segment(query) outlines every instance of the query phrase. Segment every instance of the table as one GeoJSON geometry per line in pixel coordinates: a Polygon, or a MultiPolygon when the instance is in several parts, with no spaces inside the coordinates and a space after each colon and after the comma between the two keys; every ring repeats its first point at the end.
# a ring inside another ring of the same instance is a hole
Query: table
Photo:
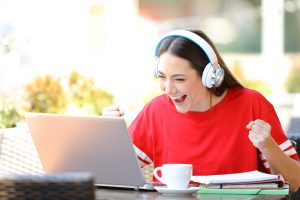
{"type": "Polygon", "coordinates": [[[251,200],[272,200],[289,199],[284,195],[264,195],[260,196],[252,195],[228,195],[206,194],[199,194],[195,193],[192,195],[181,196],[163,195],[155,191],[136,191],[128,189],[111,189],[97,188],[96,191],[96,200],[195,200],[199,199],[202,200],[246,200],[244,199],[251,200]]]}
{"type": "MultiPolygon", "coordinates": [[[[19,129],[13,128],[11,129],[6,129],[7,134],[3,135],[0,130],[0,145],[1,154],[0,165],[0,171],[7,173],[20,172],[24,172],[28,173],[28,170],[33,173],[39,173],[41,169],[40,163],[34,168],[31,166],[36,163],[38,157],[35,149],[33,149],[32,141],[27,132],[20,132],[19,129]]],[[[245,199],[262,200],[274,200],[285,199],[287,198],[283,195],[257,196],[253,195],[223,195],[201,194],[196,194],[185,196],[170,196],[162,195],[156,192],[145,191],[141,191],[114,189],[110,189],[96,188],[96,200],[133,200],[137,199],[142,200],[144,199],[149,200],[194,200],[198,199],[205,200],[241,200],[245,199]]]]}

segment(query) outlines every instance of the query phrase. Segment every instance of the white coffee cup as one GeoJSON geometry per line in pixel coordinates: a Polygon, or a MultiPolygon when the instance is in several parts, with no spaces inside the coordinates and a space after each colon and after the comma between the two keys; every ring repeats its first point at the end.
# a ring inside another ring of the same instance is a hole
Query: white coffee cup
{"type": "Polygon", "coordinates": [[[168,188],[173,189],[186,189],[188,186],[191,179],[192,173],[192,169],[193,169],[191,164],[163,164],[163,166],[161,167],[156,167],[153,172],[154,175],[156,179],[163,183],[167,185],[168,188]],[[158,176],[158,171],[161,171],[162,176],[158,176]]]}

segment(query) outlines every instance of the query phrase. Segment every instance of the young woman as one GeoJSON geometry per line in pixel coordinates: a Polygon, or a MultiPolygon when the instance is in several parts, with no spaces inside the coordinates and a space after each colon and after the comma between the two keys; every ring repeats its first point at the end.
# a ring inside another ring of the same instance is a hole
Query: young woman
{"type": "MultiPolygon", "coordinates": [[[[202,31],[192,31],[179,30],[170,33],[161,39],[156,48],[157,63],[155,74],[159,80],[161,88],[165,93],[155,98],[144,107],[130,126],[129,130],[139,158],[143,164],[154,163],[154,167],[160,166],[166,163],[189,163],[193,165],[193,175],[207,175],[246,172],[246,171],[257,170],[270,173],[279,173],[289,182],[291,191],[296,191],[300,185],[300,166],[297,153],[283,131],[279,120],[272,104],[257,91],[245,88],[241,85],[231,73],[221,57],[212,41],[202,31]]],[[[105,115],[120,115],[124,114],[116,107],[110,107],[104,111],[105,115]]]]}

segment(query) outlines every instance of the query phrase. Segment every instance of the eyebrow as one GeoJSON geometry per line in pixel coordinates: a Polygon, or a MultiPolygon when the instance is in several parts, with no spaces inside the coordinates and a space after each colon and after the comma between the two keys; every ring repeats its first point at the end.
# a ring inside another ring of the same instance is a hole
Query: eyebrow
{"type": "MultiPolygon", "coordinates": [[[[185,75],[181,74],[176,74],[172,75],[172,78],[185,77],[185,75]]],[[[166,75],[162,72],[161,71],[157,72],[161,75],[165,75],[164,76],[166,75]]]]}

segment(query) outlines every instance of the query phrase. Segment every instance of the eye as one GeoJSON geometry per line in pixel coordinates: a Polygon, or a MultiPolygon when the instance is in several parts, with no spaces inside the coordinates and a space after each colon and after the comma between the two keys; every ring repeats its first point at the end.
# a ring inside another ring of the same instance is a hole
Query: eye
{"type": "Polygon", "coordinates": [[[182,82],[186,80],[183,78],[178,78],[174,80],[180,82],[182,82]]]}
{"type": "Polygon", "coordinates": [[[159,74],[158,77],[160,79],[166,79],[164,78],[166,77],[161,74],[159,74]]]}

